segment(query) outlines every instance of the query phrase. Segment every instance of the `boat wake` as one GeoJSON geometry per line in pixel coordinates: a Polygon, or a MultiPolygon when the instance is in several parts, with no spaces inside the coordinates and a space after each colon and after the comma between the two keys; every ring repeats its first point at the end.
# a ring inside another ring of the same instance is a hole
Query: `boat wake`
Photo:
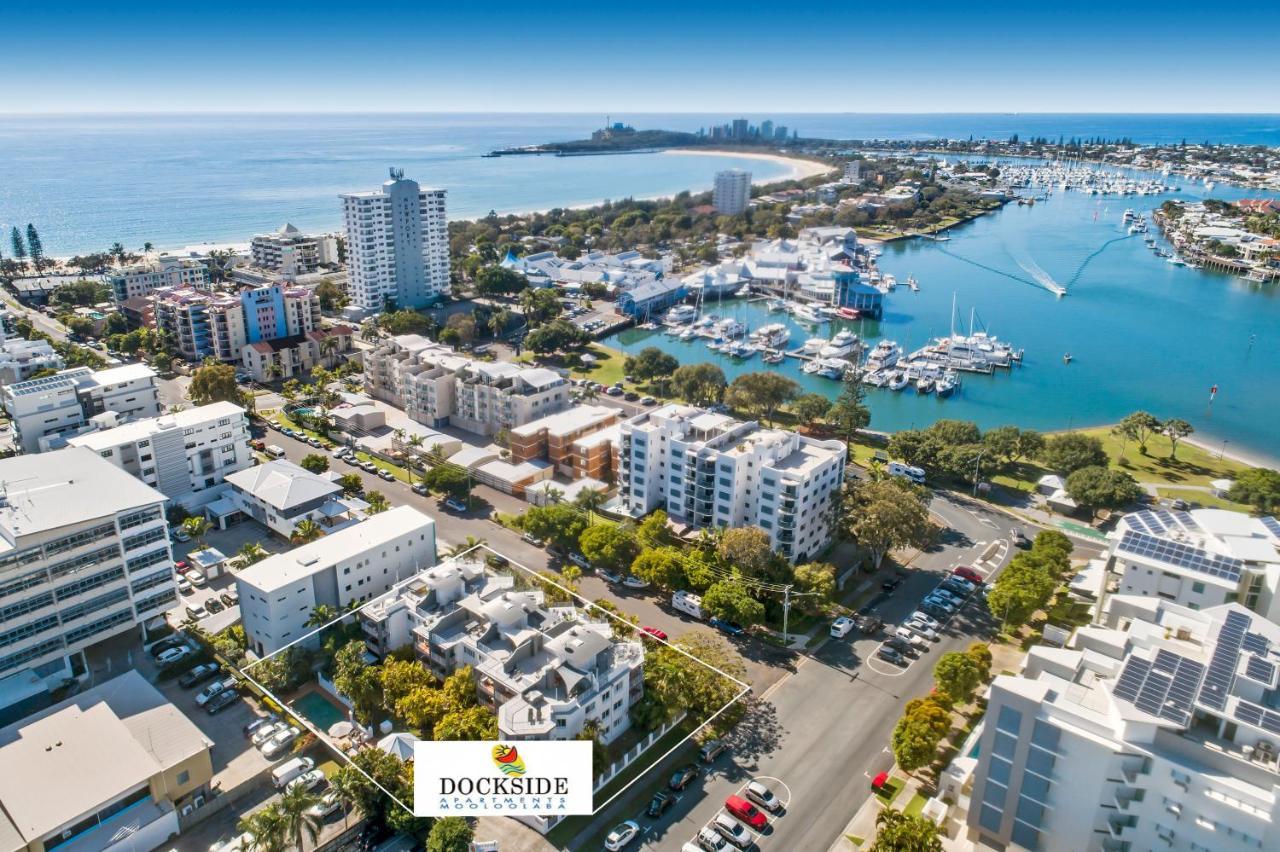
{"type": "Polygon", "coordinates": [[[1021,268],[1028,273],[1045,289],[1058,295],[1065,295],[1067,289],[1059,284],[1041,267],[1028,255],[1021,256],[1015,255],[1011,252],[1010,254],[1021,268]]]}
{"type": "Polygon", "coordinates": [[[1050,289],[1044,282],[1020,276],[968,258],[940,246],[934,249],[960,261],[1015,281],[1032,286],[1038,289],[1050,289]]]}
{"type": "Polygon", "coordinates": [[[1100,247],[1089,254],[1081,263],[1068,281],[1066,286],[1070,287],[1077,282],[1091,262],[1113,244],[1122,241],[1129,239],[1136,235],[1127,234],[1110,239],[1103,243],[1100,247]]]}

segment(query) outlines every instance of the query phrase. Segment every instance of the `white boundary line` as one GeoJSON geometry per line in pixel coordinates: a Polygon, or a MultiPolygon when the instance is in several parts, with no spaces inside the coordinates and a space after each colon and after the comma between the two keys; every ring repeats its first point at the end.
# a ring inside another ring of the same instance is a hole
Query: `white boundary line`
{"type": "MultiPolygon", "coordinates": [[[[341,621],[359,614],[367,606],[379,602],[414,580],[427,568],[416,572],[411,576],[394,584],[390,590],[374,597],[357,608],[345,612],[271,653],[237,670],[239,674],[252,683],[270,700],[301,725],[403,809],[412,815],[413,810],[362,769],[346,754],[332,744],[326,732],[321,732],[307,719],[249,674],[249,670],[341,621]]],[[[750,692],[752,687],[668,641],[646,634],[647,638],[665,645],[737,685],[740,689],[736,695],[604,802],[595,807],[591,816],[597,815],[644,776],[647,772],[681,747],[750,692]]],[[[480,543],[462,553],[436,563],[465,559],[478,549],[483,549],[525,572],[535,582],[551,585],[580,602],[586,611],[600,612],[633,630],[637,629],[635,625],[527,566],[502,554],[485,543],[480,543]]]]}

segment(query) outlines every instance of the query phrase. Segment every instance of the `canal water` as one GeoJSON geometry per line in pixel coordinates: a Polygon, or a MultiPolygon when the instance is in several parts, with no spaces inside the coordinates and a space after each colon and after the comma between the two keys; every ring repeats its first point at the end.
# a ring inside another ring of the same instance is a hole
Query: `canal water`
{"type": "MultiPolygon", "coordinates": [[[[1005,424],[1048,430],[1108,424],[1141,407],[1160,417],[1181,417],[1194,424],[1199,439],[1258,456],[1280,459],[1280,382],[1280,305],[1275,285],[1262,285],[1220,273],[1171,265],[1146,247],[1142,235],[1129,236],[1121,215],[1126,208],[1150,212],[1168,198],[1239,198],[1257,194],[1219,185],[1209,194],[1198,184],[1174,178],[1181,190],[1160,196],[1101,197],[1061,190],[1033,206],[1008,205],[1000,211],[948,231],[949,241],[908,240],[885,245],[879,266],[903,283],[911,274],[920,282],[918,294],[901,285],[887,297],[882,321],[833,322],[813,329],[782,314],[770,314],[764,303],[735,299],[707,307],[706,312],[735,317],[753,328],[783,320],[792,328],[791,349],[812,336],[828,336],[847,326],[872,343],[886,336],[910,351],[950,331],[955,297],[957,330],[968,330],[972,310],[976,327],[1026,350],[1023,365],[988,376],[964,374],[962,387],[950,398],[868,388],[873,428],[886,431],[925,426],[941,417],[974,420],[984,428],[1005,424]],[[1061,299],[1043,285],[1049,280],[1069,289],[1061,299]],[[1210,405],[1210,389],[1216,385],[1219,393],[1210,405]]],[[[606,341],[629,353],[653,344],[687,363],[712,362],[729,376],[773,368],[797,380],[806,389],[837,396],[839,382],[801,373],[802,362],[792,359],[773,367],[757,357],[742,361],[707,350],[705,341],[682,342],[663,333],[629,329],[606,341]]],[[[1160,247],[1169,247],[1151,226],[1160,247]]]]}

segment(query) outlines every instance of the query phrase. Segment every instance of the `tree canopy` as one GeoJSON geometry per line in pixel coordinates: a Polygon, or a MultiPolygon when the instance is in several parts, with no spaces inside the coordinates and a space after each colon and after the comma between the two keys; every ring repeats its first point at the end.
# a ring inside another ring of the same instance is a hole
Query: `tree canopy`
{"type": "Polygon", "coordinates": [[[748,411],[752,416],[770,423],[778,410],[797,396],[800,386],[795,381],[780,373],[764,371],[744,374],[737,377],[730,385],[725,395],[725,399],[731,406],[748,411]]]}
{"type": "Polygon", "coordinates": [[[855,540],[869,553],[874,568],[878,568],[890,550],[908,546],[922,546],[928,542],[933,532],[927,509],[927,498],[923,491],[896,477],[867,481],[849,480],[841,501],[840,528],[846,536],[855,540]]]}
{"type": "Polygon", "coordinates": [[[1049,468],[1062,475],[1068,476],[1075,471],[1087,467],[1106,467],[1109,462],[1101,440],[1094,436],[1073,432],[1050,436],[1046,440],[1044,449],[1041,454],[1041,459],[1049,468]]]}
{"type": "Polygon", "coordinates": [[[724,399],[727,383],[724,373],[717,365],[705,363],[682,365],[672,374],[672,386],[676,395],[694,405],[706,406],[719,403],[724,399]]]}
{"type": "Polygon", "coordinates": [[[1070,497],[1080,504],[1095,510],[1102,509],[1120,509],[1138,500],[1144,491],[1133,477],[1126,472],[1099,466],[1091,466],[1077,469],[1066,478],[1066,490],[1070,497]]]}
{"type": "Polygon", "coordinates": [[[1263,468],[1253,468],[1237,474],[1232,486],[1226,495],[1230,500],[1251,505],[1260,513],[1270,513],[1280,508],[1280,472],[1263,468]]]}
{"type": "Polygon", "coordinates": [[[634,532],[620,525],[598,524],[585,530],[579,537],[579,550],[595,567],[613,571],[623,571],[628,569],[639,554],[639,546],[634,532]]]}

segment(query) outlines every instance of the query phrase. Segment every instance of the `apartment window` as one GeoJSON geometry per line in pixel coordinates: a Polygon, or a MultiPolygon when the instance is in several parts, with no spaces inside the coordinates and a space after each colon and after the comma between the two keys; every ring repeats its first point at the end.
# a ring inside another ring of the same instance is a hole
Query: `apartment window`
{"type": "Polygon", "coordinates": [[[1046,802],[1048,798],[1050,786],[1050,782],[1033,773],[1024,773],[1021,793],[1024,798],[1029,797],[1039,802],[1046,802]]]}
{"type": "Polygon", "coordinates": [[[1039,831],[1019,821],[1015,821],[1012,829],[1011,838],[1015,844],[1029,850],[1035,850],[1039,848],[1039,831]]]}
{"type": "Polygon", "coordinates": [[[997,723],[997,730],[1017,736],[1022,722],[1022,713],[1008,706],[1003,706],[1000,710],[997,723]]]}
{"type": "Polygon", "coordinates": [[[979,816],[979,822],[982,827],[992,832],[999,832],[1001,827],[1002,817],[1001,811],[985,803],[981,805],[979,816]]]}
{"type": "Polygon", "coordinates": [[[1037,719],[1033,727],[1032,734],[1032,743],[1051,752],[1056,753],[1061,732],[1055,727],[1037,719]]]}
{"type": "Polygon", "coordinates": [[[1014,754],[1016,749],[1016,738],[997,731],[994,737],[993,753],[1007,759],[1012,760],[1014,754]]]}
{"type": "Polygon", "coordinates": [[[1192,592],[1196,594],[1203,594],[1205,590],[1205,584],[1201,582],[1192,582],[1192,592]]]}
{"type": "Polygon", "coordinates": [[[1026,764],[1026,768],[1031,771],[1046,777],[1051,777],[1056,760],[1052,753],[1036,748],[1029,749],[1026,764]]]}
{"type": "Polygon", "coordinates": [[[1007,761],[993,755],[988,765],[988,777],[1007,787],[1010,778],[1012,765],[1011,762],[1007,761]]]}

